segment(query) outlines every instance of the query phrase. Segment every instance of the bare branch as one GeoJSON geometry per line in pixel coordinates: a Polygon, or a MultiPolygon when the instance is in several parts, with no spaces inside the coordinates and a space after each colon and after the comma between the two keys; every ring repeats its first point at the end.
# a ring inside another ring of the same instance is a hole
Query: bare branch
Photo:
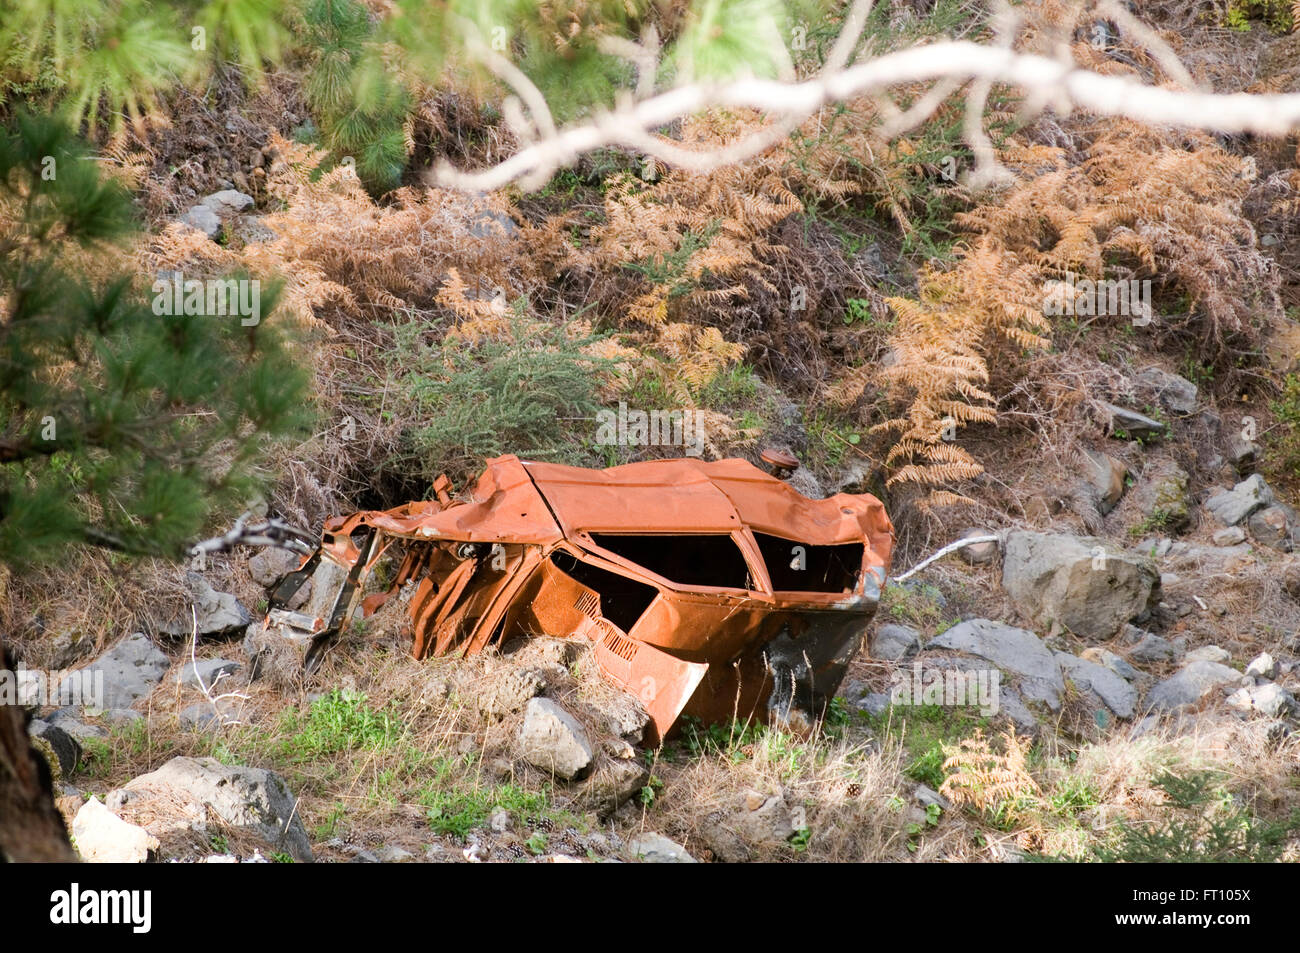
{"type": "MultiPolygon", "coordinates": [[[[952,41],[905,49],[838,71],[823,72],[801,83],[748,78],[721,84],[696,83],[679,87],[564,129],[527,146],[502,163],[479,172],[462,172],[444,161],[434,174],[439,185],[474,191],[497,189],[517,180],[545,181],[574,157],[601,147],[620,146],[644,149],[650,131],[713,106],[754,108],[778,118],[780,125],[793,128],[824,105],[879,93],[897,85],[937,81],[999,83],[1017,87],[1056,109],[1082,108],[1101,115],[1222,132],[1283,135],[1300,126],[1300,94],[1221,94],[1158,87],[1129,78],[1095,73],[1056,59],[963,41],[952,41]]],[[[730,162],[745,158],[765,148],[762,138],[727,148],[730,162]]],[[[662,157],[668,150],[660,143],[655,154],[662,157]]],[[[678,159],[689,158],[679,149],[678,159]]]]}
{"type": "Polygon", "coordinates": [[[200,542],[191,548],[190,555],[195,556],[216,552],[227,551],[241,545],[256,546],[274,546],[305,555],[313,552],[318,537],[275,518],[251,525],[246,524],[250,514],[246,512],[237,519],[232,529],[221,536],[211,538],[200,542]]]}

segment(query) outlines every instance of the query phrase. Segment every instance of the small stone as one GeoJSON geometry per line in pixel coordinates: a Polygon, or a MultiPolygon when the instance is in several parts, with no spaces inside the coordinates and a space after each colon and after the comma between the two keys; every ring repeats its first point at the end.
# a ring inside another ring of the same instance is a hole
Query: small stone
{"type": "Polygon", "coordinates": [[[1248,527],[1251,535],[1256,542],[1273,549],[1286,552],[1292,549],[1290,514],[1287,507],[1275,504],[1259,510],[1248,518],[1248,527]]]}
{"type": "Polygon", "coordinates": [[[689,854],[683,846],[658,833],[647,832],[634,837],[628,844],[629,851],[637,859],[646,863],[697,863],[696,859],[689,854]]]}
{"type": "Polygon", "coordinates": [[[1140,663],[1152,663],[1173,660],[1177,654],[1175,647],[1167,640],[1153,633],[1143,633],[1140,640],[1128,653],[1129,658],[1140,663]]]}
{"type": "Polygon", "coordinates": [[[519,730],[518,740],[522,756],[533,765],[567,779],[573,779],[586,771],[591,764],[594,754],[586,733],[575,718],[550,699],[534,698],[528,702],[523,722],[519,730]]]}
{"type": "Polygon", "coordinates": [[[891,696],[887,693],[867,693],[852,703],[854,708],[874,716],[882,715],[891,706],[891,696]]]}
{"type": "Polygon", "coordinates": [[[1245,670],[1246,675],[1254,678],[1273,679],[1277,677],[1279,672],[1279,667],[1277,662],[1271,654],[1265,652],[1255,657],[1248,665],[1245,670]]]}
{"type": "Polygon", "coordinates": [[[1089,647],[1080,653],[1080,658],[1103,666],[1126,680],[1131,681],[1137,677],[1139,673],[1130,663],[1121,656],[1109,650],[1099,647],[1089,647]]]}
{"type": "Polygon", "coordinates": [[[1227,663],[1230,659],[1230,652],[1218,646],[1203,646],[1187,653],[1185,661],[1189,662],[1200,661],[1206,661],[1218,663],[1227,663]]]}
{"type": "Polygon", "coordinates": [[[1235,546],[1245,541],[1246,537],[1244,530],[1236,526],[1231,526],[1217,531],[1213,534],[1212,539],[1213,543],[1217,546],[1224,547],[1235,546]]]}

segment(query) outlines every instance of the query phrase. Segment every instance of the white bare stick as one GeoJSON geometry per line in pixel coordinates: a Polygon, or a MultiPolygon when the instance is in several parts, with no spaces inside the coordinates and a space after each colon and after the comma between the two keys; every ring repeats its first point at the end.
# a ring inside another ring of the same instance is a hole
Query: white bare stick
{"type": "MultiPolygon", "coordinates": [[[[1300,94],[1221,94],[1156,87],[1131,78],[1098,74],[1049,57],[957,40],[909,48],[838,71],[824,72],[802,83],[748,78],[721,84],[696,83],[679,87],[564,129],[530,145],[494,167],[468,174],[442,162],[434,175],[439,185],[473,191],[498,189],[518,180],[543,181],[578,155],[607,146],[640,146],[650,131],[713,106],[753,108],[797,124],[824,105],[877,93],[897,85],[948,79],[960,82],[975,80],[1018,87],[1060,110],[1065,106],[1087,109],[1097,114],[1220,132],[1281,136],[1300,126],[1300,94]]],[[[741,161],[769,146],[764,137],[728,147],[730,161],[741,161]]],[[[703,172],[716,165],[705,152],[694,158],[680,156],[682,166],[703,172]]]]}
{"type": "Polygon", "coordinates": [[[197,667],[196,651],[197,639],[197,618],[195,606],[191,605],[192,621],[192,635],[190,651],[191,659],[191,670],[204,696],[211,706],[220,726],[241,724],[238,719],[228,719],[221,707],[220,703],[228,699],[246,700],[251,696],[237,692],[229,692],[214,696],[211,691],[226,673],[220,673],[210,688],[204,681],[197,667]]]}
{"type": "Polygon", "coordinates": [[[1000,537],[996,535],[983,535],[961,539],[942,548],[909,570],[893,578],[893,582],[900,583],[944,556],[950,553],[974,544],[998,541],[1000,537]]]}

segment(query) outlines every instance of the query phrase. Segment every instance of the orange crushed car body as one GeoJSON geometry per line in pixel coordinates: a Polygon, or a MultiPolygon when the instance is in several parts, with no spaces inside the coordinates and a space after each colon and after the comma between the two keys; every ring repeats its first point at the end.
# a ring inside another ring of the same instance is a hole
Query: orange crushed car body
{"type": "Polygon", "coordinates": [[[813,501],[742,459],[703,462],[692,458],[639,462],[602,470],[528,462],[509,455],[491,459],[467,500],[452,500],[445,477],[434,484],[436,499],[330,519],[325,524],[321,548],[276,590],[267,622],[312,639],[309,668],[351,617],[366,576],[393,545],[405,550],[392,587],[361,602],[367,616],[395,593],[409,599],[414,656],[474,653],[521,636],[542,635],[589,640],[602,672],[639,698],[650,715],[651,742],[662,738],[683,713],[705,720],[816,718],[833,695],[875,609],[889,568],[894,531],[879,499],[847,493],[813,501]],[[309,619],[282,608],[324,557],[349,573],[328,617],[309,619]]]}

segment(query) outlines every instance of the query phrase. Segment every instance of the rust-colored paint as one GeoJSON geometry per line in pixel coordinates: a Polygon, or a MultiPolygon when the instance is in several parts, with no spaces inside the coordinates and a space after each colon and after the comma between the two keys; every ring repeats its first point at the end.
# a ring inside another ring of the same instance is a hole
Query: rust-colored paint
{"type": "Polygon", "coordinates": [[[466,499],[454,500],[444,477],[434,486],[438,499],[327,520],[320,549],[275,591],[268,621],[292,637],[314,639],[309,665],[346,624],[367,573],[399,541],[406,549],[392,587],[361,602],[367,616],[397,592],[409,593],[414,657],[475,652],[522,634],[588,639],[603,673],[641,699],[651,717],[651,742],[663,738],[683,712],[708,721],[750,717],[787,719],[798,711],[816,718],[833,695],[875,609],[889,568],[894,535],[882,504],[874,496],[841,494],[814,501],[744,460],[662,459],[600,470],[527,462],[510,455],[492,459],[466,499]],[[283,611],[283,605],[322,559],[330,559],[349,573],[328,619],[308,619],[283,611]]]}

